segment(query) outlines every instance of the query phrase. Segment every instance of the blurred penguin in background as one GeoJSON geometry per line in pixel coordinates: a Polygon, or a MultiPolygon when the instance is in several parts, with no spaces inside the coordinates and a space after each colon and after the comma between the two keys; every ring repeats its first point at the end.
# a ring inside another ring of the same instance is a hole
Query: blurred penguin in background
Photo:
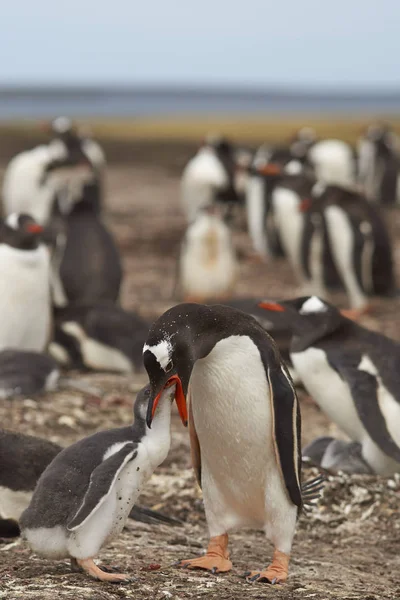
{"type": "Polygon", "coordinates": [[[182,205],[188,222],[193,222],[199,210],[209,205],[220,204],[224,207],[224,212],[228,217],[233,206],[240,201],[235,185],[242,186],[242,181],[236,179],[236,160],[235,149],[232,143],[221,136],[209,135],[194,157],[187,164],[182,175],[181,184],[182,205]]]}
{"type": "Polygon", "coordinates": [[[47,144],[43,144],[18,154],[11,160],[6,169],[3,182],[3,212],[5,216],[15,213],[25,213],[31,215],[40,225],[46,225],[50,222],[54,212],[59,210],[63,213],[67,212],[70,205],[82,192],[82,188],[88,183],[94,181],[96,174],[92,163],[82,148],[81,140],[75,136],[73,144],[70,138],[68,142],[65,135],[60,135],[47,144]]]}
{"type": "Polygon", "coordinates": [[[182,245],[179,263],[179,285],[181,293],[186,302],[203,302],[210,299],[221,300],[231,296],[235,285],[238,269],[238,264],[235,250],[233,245],[231,231],[222,218],[218,207],[208,206],[202,209],[187,229],[182,245]]]}
{"type": "Polygon", "coordinates": [[[48,250],[41,241],[41,235],[44,228],[28,215],[14,213],[8,216],[0,225],[0,350],[7,349],[13,349],[42,352],[46,347],[49,338],[51,321],[50,304],[50,259],[48,250]]]}

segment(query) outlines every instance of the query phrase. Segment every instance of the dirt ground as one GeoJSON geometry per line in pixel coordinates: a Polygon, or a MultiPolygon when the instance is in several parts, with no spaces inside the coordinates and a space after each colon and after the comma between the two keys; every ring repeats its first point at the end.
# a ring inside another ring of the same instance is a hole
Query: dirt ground
{"type": "MultiPolygon", "coordinates": [[[[318,509],[300,518],[292,554],[290,576],[285,587],[246,582],[240,576],[245,570],[264,567],[272,556],[272,546],[259,531],[241,531],[231,536],[231,554],[234,566],[231,573],[219,576],[179,569],[172,565],[178,560],[200,554],[207,545],[207,530],[200,493],[190,466],[188,435],[174,411],[171,450],[166,461],[155,473],[143,491],[139,502],[183,521],[175,526],[140,524],[130,520],[122,535],[102,551],[100,561],[132,574],[136,579],[128,585],[103,584],[71,572],[68,561],[49,562],[34,556],[21,540],[0,540],[0,598],[27,599],[106,600],[120,598],[153,599],[247,599],[274,598],[281,600],[315,599],[368,600],[400,599],[400,478],[384,479],[376,477],[330,477],[318,509]]],[[[113,164],[109,171],[106,219],[116,237],[123,257],[125,273],[122,295],[122,305],[152,319],[179,300],[172,297],[176,257],[184,227],[184,220],[180,209],[176,155],[165,154],[164,164],[150,160],[121,165],[113,164]]],[[[144,372],[130,376],[73,373],[91,387],[88,393],[64,391],[38,397],[5,401],[0,406],[0,423],[8,428],[45,437],[64,445],[99,430],[130,423],[135,392],[147,381],[144,372]]],[[[245,231],[235,231],[235,240],[241,256],[241,275],[236,292],[237,296],[289,297],[295,293],[291,269],[283,260],[263,266],[246,260],[250,247],[245,231]]],[[[303,424],[303,444],[326,432],[337,433],[311,401],[300,390],[303,424]]],[[[368,317],[367,324],[400,340],[399,300],[380,301],[373,317],[368,317]]],[[[387,216],[393,235],[400,240],[400,214],[394,213],[387,216]]],[[[396,248],[398,271],[400,267],[400,247],[396,248]]],[[[309,469],[304,472],[305,479],[317,473],[309,469]]]]}

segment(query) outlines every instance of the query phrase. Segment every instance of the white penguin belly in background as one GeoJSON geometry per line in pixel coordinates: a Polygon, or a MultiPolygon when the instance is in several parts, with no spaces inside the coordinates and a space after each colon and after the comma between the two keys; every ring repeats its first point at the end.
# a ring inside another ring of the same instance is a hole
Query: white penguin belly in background
{"type": "Polygon", "coordinates": [[[33,250],[22,250],[0,243],[0,350],[7,348],[36,351],[40,352],[44,350],[50,333],[50,297],[49,274],[49,257],[48,250],[42,245],[33,250]]]}
{"type": "Polygon", "coordinates": [[[202,300],[223,298],[232,294],[237,274],[237,261],[230,230],[220,218],[215,215],[201,214],[187,230],[182,247],[180,261],[180,284],[184,297],[191,300],[202,300]]]}
{"type": "MultiPolygon", "coordinates": [[[[232,336],[218,342],[206,358],[198,360],[195,364],[190,381],[189,394],[197,436],[201,443],[202,485],[206,513],[211,537],[239,527],[248,526],[268,529],[270,522],[282,522],[282,529],[288,528],[287,547],[282,550],[290,552],[291,537],[297,514],[297,507],[290,501],[283,484],[274,449],[271,399],[260,354],[251,339],[243,336],[232,336]],[[249,380],[254,383],[249,395],[249,380]]],[[[287,540],[283,530],[282,539],[287,540]]]]}

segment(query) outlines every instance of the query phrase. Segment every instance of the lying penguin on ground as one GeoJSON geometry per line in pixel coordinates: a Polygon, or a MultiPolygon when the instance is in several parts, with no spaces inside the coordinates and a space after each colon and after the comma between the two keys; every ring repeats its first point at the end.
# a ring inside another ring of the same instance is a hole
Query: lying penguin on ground
{"type": "Polygon", "coordinates": [[[367,329],[346,318],[333,306],[317,297],[313,296],[278,302],[263,302],[259,305],[268,311],[271,320],[278,322],[282,316],[293,332],[290,354],[292,362],[306,389],[325,414],[353,441],[361,444],[361,457],[376,474],[388,476],[400,471],[400,344],[384,335],[367,329]]]}
{"type": "Polygon", "coordinates": [[[4,350],[0,352],[0,399],[10,398],[17,395],[32,396],[44,391],[51,391],[56,388],[59,378],[59,370],[56,361],[52,358],[44,354],[33,352],[13,350],[4,350]]]}
{"type": "MultiPolygon", "coordinates": [[[[45,439],[24,434],[0,429],[0,537],[16,537],[20,535],[20,530],[18,522],[22,513],[29,505],[35,488],[40,476],[51,462],[64,448],[45,439]]],[[[131,511],[129,517],[136,521],[151,524],[165,523],[171,525],[179,524],[179,521],[147,508],[139,506],[134,506],[131,511]]]]}
{"type": "Polygon", "coordinates": [[[121,308],[112,304],[100,304],[91,306],[73,306],[55,310],[55,327],[53,339],[49,346],[49,353],[63,366],[70,368],[86,369],[127,373],[142,369],[142,347],[148,333],[149,325],[144,319],[134,312],[125,311],[121,308]]]}
{"type": "MultiPolygon", "coordinates": [[[[151,386],[147,422],[149,427],[157,416],[159,400],[165,388],[174,383],[178,406],[185,407],[185,395],[189,400],[189,427],[192,459],[197,479],[202,488],[206,517],[211,539],[205,556],[182,561],[180,566],[222,572],[232,570],[228,547],[228,532],[239,527],[265,528],[266,535],[275,544],[272,565],[263,570],[246,573],[250,581],[286,582],[291,547],[298,514],[303,505],[303,489],[301,484],[300,423],[299,403],[289,374],[272,339],[254,318],[230,307],[218,305],[180,304],[167,311],[152,326],[142,353],[151,386]]],[[[321,481],[310,484],[316,496],[321,481]]]]}
{"type": "MultiPolygon", "coordinates": [[[[151,389],[147,385],[139,392],[134,405],[134,422],[131,426],[99,432],[80,441],[61,451],[46,469],[40,478],[29,506],[20,518],[21,534],[35,553],[50,559],[71,558],[72,567],[82,569],[98,580],[112,582],[130,581],[129,575],[102,570],[93,561],[104,545],[121,532],[143,485],[157,467],[167,456],[170,444],[171,399],[173,398],[175,386],[173,382],[161,396],[160,406],[151,429],[145,425],[151,389]]],[[[186,406],[180,405],[182,418],[186,420],[186,406]]]]}
{"type": "Polygon", "coordinates": [[[302,451],[303,462],[312,464],[333,473],[342,472],[352,474],[373,474],[372,470],[362,457],[362,446],[357,442],[347,442],[343,440],[338,440],[328,436],[324,436],[318,438],[306,446],[302,451]]]}
{"type": "Polygon", "coordinates": [[[238,270],[238,263],[230,229],[224,222],[217,206],[210,205],[199,210],[194,220],[189,226],[185,234],[182,244],[179,262],[179,287],[185,300],[189,302],[204,302],[211,298],[220,300],[231,295],[236,281],[238,270]]]}

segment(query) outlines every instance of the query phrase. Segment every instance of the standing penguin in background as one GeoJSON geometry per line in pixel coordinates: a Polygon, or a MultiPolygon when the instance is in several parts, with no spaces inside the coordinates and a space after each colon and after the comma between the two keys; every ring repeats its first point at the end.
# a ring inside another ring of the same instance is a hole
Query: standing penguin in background
{"type": "Polygon", "coordinates": [[[150,379],[151,389],[147,421],[149,427],[157,414],[157,406],[164,389],[172,383],[176,384],[176,400],[182,406],[187,395],[189,406],[189,425],[192,459],[197,479],[202,488],[207,522],[211,539],[205,556],[182,561],[181,566],[224,572],[232,568],[228,550],[228,532],[239,527],[265,528],[266,535],[275,544],[272,564],[264,570],[246,573],[251,581],[286,582],[290,554],[298,513],[302,506],[299,404],[290,378],[272,339],[252,317],[230,307],[217,305],[181,304],[170,309],[153,324],[143,350],[143,360],[150,379]]]}
{"type": "Polygon", "coordinates": [[[239,202],[238,194],[235,187],[236,179],[235,165],[236,163],[234,147],[231,142],[220,136],[208,135],[203,145],[188,163],[183,171],[181,183],[182,204],[189,224],[194,220],[199,210],[215,203],[223,205],[228,216],[231,205],[239,202]]]}
{"type": "Polygon", "coordinates": [[[41,242],[42,227],[29,216],[21,214],[10,214],[0,225],[0,349],[13,349],[42,352],[45,348],[50,335],[51,314],[50,303],[50,260],[48,250],[41,242]]]}
{"type": "Polygon", "coordinates": [[[204,302],[208,299],[221,299],[231,296],[236,281],[238,269],[238,263],[230,229],[224,222],[217,207],[209,206],[198,212],[196,218],[188,227],[182,244],[179,265],[179,286],[186,302],[204,302]]]}
{"type": "MultiPolygon", "coordinates": [[[[146,416],[150,391],[148,385],[139,392],[134,405],[134,423],[130,426],[99,432],[80,441],[61,451],[46,469],[40,478],[29,506],[20,519],[21,533],[35,553],[50,559],[60,559],[70,557],[72,566],[83,570],[93,577],[102,581],[115,582],[129,581],[128,575],[103,570],[93,562],[102,547],[121,532],[143,485],[151,475],[156,467],[166,458],[170,444],[171,401],[174,391],[174,383],[162,394],[160,410],[155,418],[153,428],[146,427],[146,416]]],[[[186,411],[181,415],[186,420],[186,411]]]]}
{"type": "Polygon", "coordinates": [[[119,252],[113,237],[104,224],[99,213],[99,190],[97,184],[85,186],[80,197],[73,205],[69,213],[64,219],[64,226],[56,236],[57,240],[52,262],[53,266],[52,282],[53,286],[53,300],[56,307],[64,307],[71,304],[91,306],[103,302],[118,302],[120,288],[122,280],[122,267],[119,252]]]}
{"type": "Polygon", "coordinates": [[[294,366],[308,392],[326,415],[353,441],[361,444],[361,457],[376,474],[387,476],[400,471],[400,344],[383,335],[364,328],[343,316],[338,309],[317,297],[313,296],[278,302],[264,302],[259,305],[266,310],[272,320],[278,322],[281,317],[292,329],[293,335],[290,354],[294,366]]]}

